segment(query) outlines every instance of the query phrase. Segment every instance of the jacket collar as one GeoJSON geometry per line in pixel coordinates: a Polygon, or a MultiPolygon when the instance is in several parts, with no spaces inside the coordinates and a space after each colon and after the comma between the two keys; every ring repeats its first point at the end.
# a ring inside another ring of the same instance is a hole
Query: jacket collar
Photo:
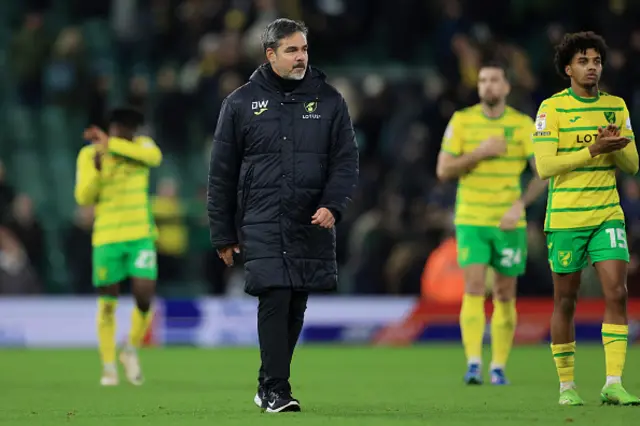
{"type": "MultiPolygon", "coordinates": [[[[300,101],[312,99],[319,99],[320,86],[326,81],[326,74],[319,69],[314,67],[308,66],[307,71],[303,80],[291,94],[300,96],[300,101]]],[[[269,63],[265,63],[255,70],[248,81],[254,82],[268,91],[281,94],[282,90],[279,83],[274,76],[269,63]]]]}

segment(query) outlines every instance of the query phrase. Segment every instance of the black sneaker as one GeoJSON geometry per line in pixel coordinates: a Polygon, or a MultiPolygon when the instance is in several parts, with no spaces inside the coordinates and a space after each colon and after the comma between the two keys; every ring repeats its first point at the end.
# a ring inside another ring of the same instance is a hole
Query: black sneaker
{"type": "Polygon", "coordinates": [[[267,404],[266,411],[271,413],[288,412],[297,412],[301,411],[301,409],[299,401],[293,398],[289,392],[270,392],[269,397],[267,404]]]}
{"type": "Polygon", "coordinates": [[[267,399],[266,391],[263,385],[261,383],[258,387],[256,395],[254,397],[254,402],[259,408],[266,409],[267,407],[267,399]]]}

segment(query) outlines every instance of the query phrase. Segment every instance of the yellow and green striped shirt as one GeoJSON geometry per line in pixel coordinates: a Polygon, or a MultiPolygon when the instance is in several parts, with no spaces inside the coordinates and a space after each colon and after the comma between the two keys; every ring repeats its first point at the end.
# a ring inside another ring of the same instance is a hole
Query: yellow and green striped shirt
{"type": "Polygon", "coordinates": [[[149,168],[161,165],[162,153],[153,140],[147,137],[137,137],[133,142],[113,137],[109,139],[108,152],[103,155],[101,171],[97,170],[94,165],[95,145],[89,145],[82,148],[77,156],[76,182],[74,194],[78,205],[96,205],[92,239],[93,246],[157,237],[157,229],[152,216],[149,199],[149,168]]]}
{"type": "MultiPolygon", "coordinates": [[[[452,155],[457,156],[471,152],[483,141],[491,137],[503,137],[507,142],[507,152],[497,157],[481,161],[471,172],[459,178],[456,203],[455,225],[466,225],[498,227],[503,216],[521,195],[521,186],[520,177],[533,153],[530,135],[530,131],[533,121],[530,117],[510,107],[506,108],[505,112],[501,117],[493,119],[485,116],[482,111],[481,104],[470,107],[456,112],[450,120],[442,142],[442,150],[452,155]]],[[[526,226],[526,218],[523,214],[518,224],[519,229],[526,226]]]]}
{"type": "Polygon", "coordinates": [[[587,147],[596,141],[598,127],[606,126],[612,123],[619,127],[622,135],[634,139],[628,111],[624,99],[601,92],[596,98],[580,98],[569,88],[545,100],[539,108],[532,137],[538,170],[542,178],[550,178],[545,225],[545,231],[570,229],[574,230],[595,228],[607,221],[624,219],[616,184],[616,165],[620,166],[620,161],[637,164],[637,151],[634,141],[618,153],[600,155],[592,159],[587,147]]]}

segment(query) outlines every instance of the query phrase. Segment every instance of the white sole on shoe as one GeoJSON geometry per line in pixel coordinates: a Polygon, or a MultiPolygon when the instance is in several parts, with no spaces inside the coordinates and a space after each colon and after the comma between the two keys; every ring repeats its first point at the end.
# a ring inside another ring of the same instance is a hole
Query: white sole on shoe
{"type": "Polygon", "coordinates": [[[269,407],[267,407],[266,412],[270,413],[291,412],[297,412],[301,411],[301,409],[300,404],[296,401],[290,401],[290,402],[276,409],[273,409],[269,407]]]}

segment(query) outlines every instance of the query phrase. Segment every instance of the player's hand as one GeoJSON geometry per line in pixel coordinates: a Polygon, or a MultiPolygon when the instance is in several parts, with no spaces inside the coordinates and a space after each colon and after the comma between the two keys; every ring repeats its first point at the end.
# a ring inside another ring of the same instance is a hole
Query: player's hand
{"type": "Polygon", "coordinates": [[[94,162],[94,167],[99,171],[101,170],[102,158],[102,153],[96,151],[93,158],[94,162]]]}
{"type": "Polygon", "coordinates": [[[229,246],[222,249],[218,250],[218,255],[224,262],[226,266],[231,266],[234,264],[233,255],[235,253],[240,253],[240,249],[238,244],[230,246],[229,246]]]}
{"type": "Polygon", "coordinates": [[[520,200],[517,200],[507,212],[503,216],[500,222],[500,230],[507,231],[516,229],[517,225],[520,220],[525,209],[524,203],[520,200]]]}
{"type": "Polygon", "coordinates": [[[599,131],[603,136],[608,137],[616,137],[620,136],[620,128],[618,127],[614,124],[610,124],[605,128],[600,128],[599,131]]]}
{"type": "Polygon", "coordinates": [[[92,125],[84,131],[83,136],[85,139],[91,141],[95,145],[99,145],[105,152],[108,147],[108,143],[109,139],[107,134],[103,130],[96,126],[92,125]]]}
{"type": "Polygon", "coordinates": [[[312,224],[317,225],[321,227],[329,229],[333,227],[335,223],[335,219],[333,215],[329,209],[322,207],[320,207],[312,217],[312,224]]]}
{"type": "Polygon", "coordinates": [[[610,153],[616,151],[621,150],[629,144],[630,140],[629,138],[619,136],[619,129],[615,128],[615,130],[609,126],[606,128],[599,128],[595,143],[589,146],[592,157],[602,154],[610,153]]]}
{"type": "Polygon", "coordinates": [[[489,158],[498,156],[505,153],[507,149],[507,144],[505,139],[501,137],[489,137],[489,138],[481,142],[479,146],[474,150],[483,158],[489,158]]]}

